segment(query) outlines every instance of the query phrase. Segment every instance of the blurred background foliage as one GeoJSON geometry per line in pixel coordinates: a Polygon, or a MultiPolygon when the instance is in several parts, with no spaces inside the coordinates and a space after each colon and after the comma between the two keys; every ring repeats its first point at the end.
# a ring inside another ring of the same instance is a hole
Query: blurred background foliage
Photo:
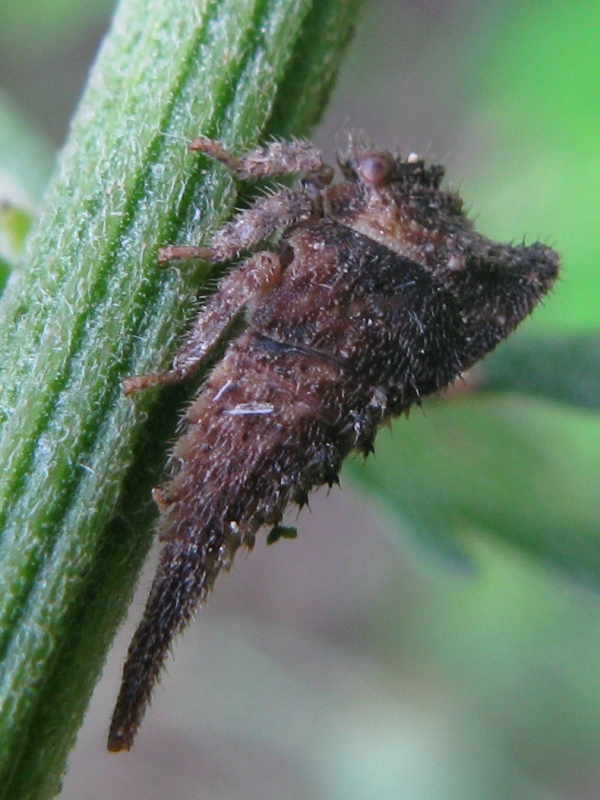
{"type": "MultiPolygon", "coordinates": [[[[361,129],[382,146],[416,151],[447,164],[449,183],[460,188],[482,232],[500,239],[541,239],[559,249],[564,265],[562,280],[543,308],[454,395],[428,404],[380,435],[375,459],[348,464],[341,491],[318,495],[299,521],[299,540],[257,549],[220,582],[210,605],[182,641],[133,753],[115,759],[104,752],[104,737],[125,647],[149,581],[143,577],[140,598],[105,670],[65,780],[63,798],[267,798],[491,800],[498,798],[596,798],[600,792],[600,422],[597,414],[600,385],[600,285],[597,260],[600,211],[600,4],[502,0],[372,0],[367,5],[329,111],[315,138],[330,159],[347,130],[361,129]]],[[[0,6],[0,268],[13,265],[28,224],[112,8],[110,0],[25,0],[0,6]]]]}

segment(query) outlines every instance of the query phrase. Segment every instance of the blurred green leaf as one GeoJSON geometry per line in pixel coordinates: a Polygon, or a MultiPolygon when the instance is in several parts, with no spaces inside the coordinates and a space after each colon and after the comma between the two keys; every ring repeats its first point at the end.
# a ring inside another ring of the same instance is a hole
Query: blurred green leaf
{"type": "Polygon", "coordinates": [[[12,264],[1,256],[0,257],[0,293],[2,292],[10,274],[13,268],[12,264]]]}
{"type": "Polygon", "coordinates": [[[14,262],[22,256],[26,237],[31,227],[32,222],[32,218],[31,214],[22,208],[17,207],[9,203],[0,203],[0,252],[6,259],[14,262]]]}
{"type": "Polygon", "coordinates": [[[103,18],[114,5],[113,0],[88,0],[84,3],[73,0],[19,0],[18,3],[5,2],[0,5],[0,27],[3,37],[3,45],[15,52],[22,48],[29,48],[35,44],[35,56],[39,56],[61,47],[68,46],[70,41],[94,25],[99,18],[103,18]]]}
{"type": "Polygon", "coordinates": [[[48,179],[53,161],[52,151],[44,137],[17,109],[15,104],[0,90],[0,295],[3,290],[8,276],[22,255],[25,239],[32,222],[31,210],[38,202],[48,179]]]}
{"type": "Polygon", "coordinates": [[[38,202],[49,177],[54,158],[52,149],[41,132],[19,112],[16,106],[4,92],[0,91],[0,202],[8,202],[15,205],[30,208],[38,202]]]}
{"type": "Polygon", "coordinates": [[[398,520],[393,530],[401,530],[405,522],[426,541],[447,546],[451,550],[467,552],[468,537],[475,532],[492,533],[542,561],[565,572],[572,577],[600,586],[600,495],[597,484],[600,473],[600,420],[588,414],[579,414],[531,400],[507,398],[486,398],[442,402],[427,405],[422,415],[418,410],[395,424],[392,433],[378,436],[375,458],[364,467],[355,461],[348,466],[351,477],[398,520]]]}
{"type": "Polygon", "coordinates": [[[600,410],[600,336],[575,335],[560,337],[538,337],[518,335],[482,363],[478,369],[476,381],[483,391],[516,391],[546,398],[570,405],[593,410],[600,410]]]}
{"type": "Polygon", "coordinates": [[[22,255],[26,237],[32,222],[32,216],[27,212],[8,203],[0,203],[0,294],[3,289],[9,274],[15,267],[22,255]]]}

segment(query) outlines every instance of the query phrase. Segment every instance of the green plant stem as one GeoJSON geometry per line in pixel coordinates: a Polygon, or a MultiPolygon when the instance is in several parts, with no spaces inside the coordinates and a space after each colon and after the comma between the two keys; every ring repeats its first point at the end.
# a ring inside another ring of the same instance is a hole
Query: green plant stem
{"type": "Polygon", "coordinates": [[[175,270],[156,267],[156,247],[172,241],[201,241],[233,209],[236,186],[224,170],[186,152],[186,142],[199,133],[219,138],[238,151],[267,134],[305,134],[319,117],[361,0],[123,0],[99,55],[27,253],[27,271],[18,285],[9,286],[1,308],[0,425],[0,518],[3,526],[0,542],[0,649],[3,657],[0,684],[0,798],[52,797],[113,633],[122,618],[151,539],[148,488],[156,478],[165,435],[176,416],[173,394],[142,393],[132,399],[121,396],[119,378],[166,366],[189,315],[198,278],[189,264],[175,270]]]}

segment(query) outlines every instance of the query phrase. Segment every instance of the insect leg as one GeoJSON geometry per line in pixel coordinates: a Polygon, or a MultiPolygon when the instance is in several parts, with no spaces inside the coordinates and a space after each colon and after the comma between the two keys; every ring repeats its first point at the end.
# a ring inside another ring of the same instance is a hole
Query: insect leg
{"type": "Polygon", "coordinates": [[[126,396],[137,390],[168,384],[177,383],[193,375],[208,357],[211,351],[242,309],[257,301],[277,283],[281,275],[281,263],[277,254],[269,251],[263,251],[246,260],[221,280],[218,289],[198,315],[195,323],[183,345],[174,357],[171,368],[166,371],[126,377],[121,383],[126,396]]]}
{"type": "Polygon", "coordinates": [[[262,241],[282,232],[314,215],[316,210],[314,202],[306,191],[300,190],[282,189],[275,194],[264,196],[255,201],[253,205],[240,213],[215,233],[210,246],[204,247],[170,245],[157,251],[160,264],[170,260],[197,258],[215,262],[223,262],[235,258],[241,251],[253,249],[262,241]]]}
{"type": "Polygon", "coordinates": [[[229,153],[220,143],[205,137],[198,137],[189,146],[188,150],[201,152],[223,163],[242,180],[248,180],[296,173],[302,175],[314,177],[318,176],[323,185],[329,184],[333,177],[333,169],[323,162],[321,153],[308,142],[297,140],[286,142],[275,141],[249,152],[238,158],[229,153]]]}

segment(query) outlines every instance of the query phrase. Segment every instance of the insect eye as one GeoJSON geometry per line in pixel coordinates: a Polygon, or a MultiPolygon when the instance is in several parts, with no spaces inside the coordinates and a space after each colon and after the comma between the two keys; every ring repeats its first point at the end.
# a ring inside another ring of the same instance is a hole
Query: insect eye
{"type": "Polygon", "coordinates": [[[395,164],[394,160],[390,154],[386,152],[365,152],[358,156],[356,162],[356,175],[364,182],[375,186],[382,185],[390,181],[395,171],[395,164]]]}

